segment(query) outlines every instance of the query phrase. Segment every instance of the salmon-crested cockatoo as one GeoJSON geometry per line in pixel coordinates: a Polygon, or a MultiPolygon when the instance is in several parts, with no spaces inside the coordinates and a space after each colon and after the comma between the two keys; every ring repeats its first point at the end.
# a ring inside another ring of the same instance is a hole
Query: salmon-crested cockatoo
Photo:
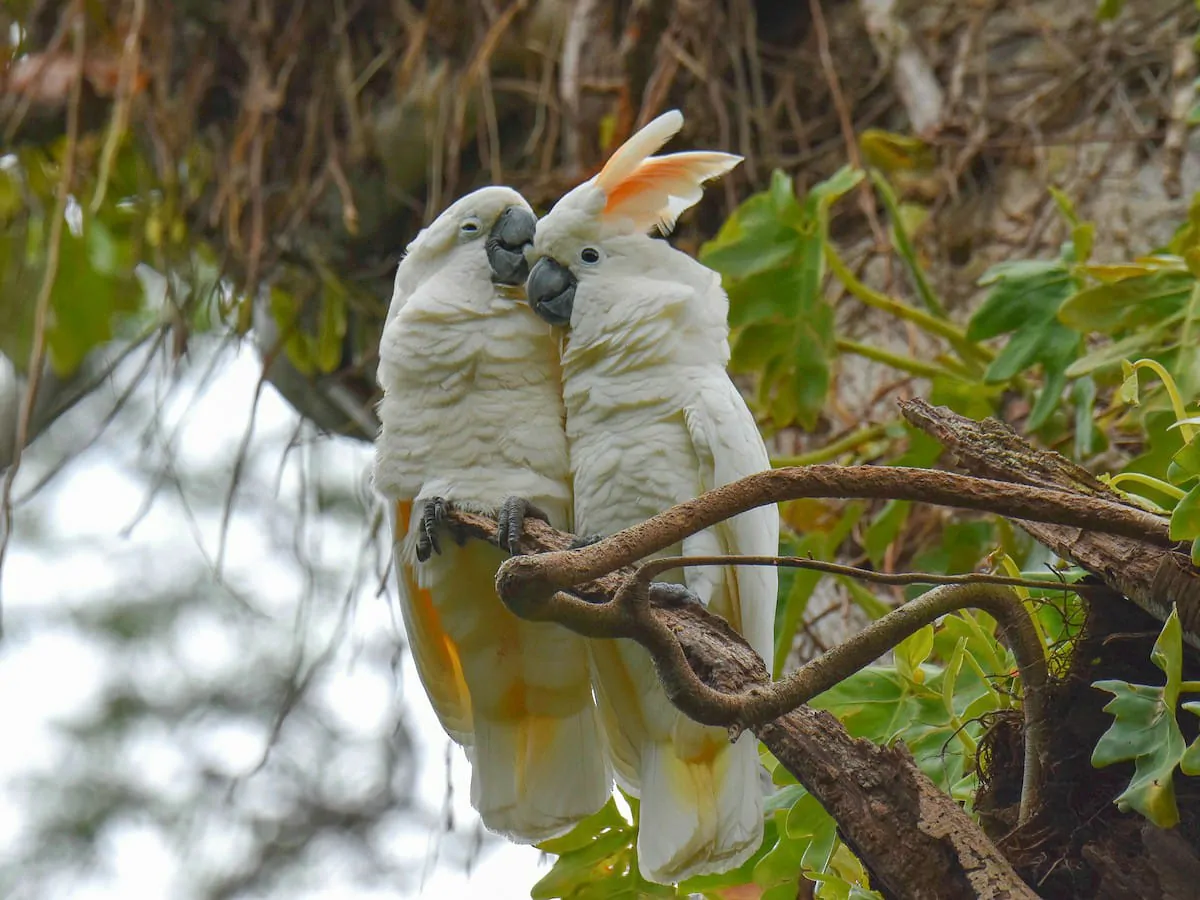
{"type": "MultiPolygon", "coordinates": [[[[574,490],[574,524],[577,534],[611,534],[703,492],[771,467],[753,416],[725,370],[729,355],[726,295],[717,274],[648,232],[672,227],[678,215],[701,198],[703,182],[733,169],[741,157],[713,151],[652,156],[683,124],[682,114],[673,110],[652,121],[619,148],[595,177],[566,194],[537,225],[527,292],[530,304],[547,322],[565,329],[562,362],[567,434],[574,490]]],[[[763,796],[756,740],[747,733],[731,746],[726,729],[701,726],[675,710],[659,683],[649,654],[632,640],[589,641],[605,734],[619,785],[641,799],[638,861],[645,878],[670,884],[695,874],[726,871],[745,861],[760,846],[763,833],[763,796]]],[[[778,573],[772,568],[712,567],[673,573],[704,605],[727,619],[771,667],[778,573]]],[[[774,555],[778,552],[779,512],[773,505],[747,512],[686,540],[665,552],[689,555],[728,554],[774,555]]]]}
{"type": "Polygon", "coordinates": [[[561,834],[605,804],[611,794],[611,776],[603,746],[583,639],[556,624],[522,622],[505,607],[496,594],[495,575],[507,554],[483,541],[444,541],[446,505],[496,516],[507,497],[518,495],[532,505],[526,510],[560,529],[571,529],[571,499],[558,352],[550,327],[529,310],[521,286],[528,271],[524,255],[537,221],[525,199],[507,187],[488,187],[459,199],[413,240],[399,266],[380,349],[381,429],[376,445],[375,484],[390,506],[401,611],[419,677],[446,732],[465,748],[472,767],[471,800],[486,827],[517,842],[534,843],[561,834]]]}

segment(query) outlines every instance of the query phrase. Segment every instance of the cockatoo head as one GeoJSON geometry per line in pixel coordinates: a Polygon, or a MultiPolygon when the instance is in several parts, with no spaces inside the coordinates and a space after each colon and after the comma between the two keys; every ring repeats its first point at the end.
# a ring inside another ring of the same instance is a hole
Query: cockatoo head
{"type": "Polygon", "coordinates": [[[623,277],[638,277],[654,267],[657,248],[648,233],[656,228],[666,235],[680,214],[701,199],[703,182],[728,172],[742,160],[740,156],[717,152],[690,152],[651,156],[683,127],[683,115],[674,109],[650,122],[618,148],[596,176],[568,192],[537,225],[531,256],[535,260],[526,283],[527,297],[535,312],[552,325],[575,326],[580,315],[609,311],[599,309],[599,304],[619,302],[623,294],[613,281],[623,277]]]}
{"type": "Polygon", "coordinates": [[[430,270],[449,265],[469,276],[476,268],[482,276],[490,270],[490,279],[497,284],[516,286],[524,282],[529,272],[525,254],[533,239],[537,219],[530,206],[518,192],[508,187],[492,186],[477,190],[458,199],[445,210],[409,244],[397,275],[418,284],[430,270]]]}

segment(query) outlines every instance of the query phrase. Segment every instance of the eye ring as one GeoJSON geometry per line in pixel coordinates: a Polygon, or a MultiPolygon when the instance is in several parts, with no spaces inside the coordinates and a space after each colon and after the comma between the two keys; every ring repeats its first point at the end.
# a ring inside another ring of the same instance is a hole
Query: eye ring
{"type": "Polygon", "coordinates": [[[585,246],[580,250],[579,255],[580,262],[584,265],[589,266],[593,266],[599,264],[603,258],[603,254],[598,248],[590,246],[585,246]]]}
{"type": "Polygon", "coordinates": [[[471,216],[464,219],[460,224],[460,232],[464,235],[469,236],[473,236],[479,233],[481,229],[481,222],[478,217],[471,216]]]}

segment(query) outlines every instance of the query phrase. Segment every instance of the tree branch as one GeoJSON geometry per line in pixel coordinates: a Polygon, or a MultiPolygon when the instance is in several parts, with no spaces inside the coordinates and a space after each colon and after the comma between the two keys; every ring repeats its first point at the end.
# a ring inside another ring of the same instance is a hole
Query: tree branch
{"type": "Polygon", "coordinates": [[[1123,536],[1161,548],[1175,547],[1168,535],[1168,520],[1126,503],[1083,496],[1063,490],[1020,485],[936,471],[900,467],[819,465],[801,468],[783,468],[754,475],[706,493],[592,545],[577,550],[518,557],[507,561],[499,575],[505,595],[518,603],[574,587],[663,550],[704,529],[753,508],[791,499],[827,497],[906,500],[990,512],[1013,518],[1054,524],[1123,536]]]}
{"type": "MultiPolygon", "coordinates": [[[[803,705],[770,721],[748,723],[753,731],[837,821],[844,840],[870,870],[873,884],[888,897],[997,898],[1036,898],[984,834],[951,798],[940,791],[919,769],[902,744],[887,749],[851,737],[834,717],[803,705]]],[[[530,592],[509,597],[502,586],[511,564],[529,557],[516,557],[503,567],[497,581],[503,596],[519,616],[556,621],[591,638],[629,637],[649,649],[671,699],[687,713],[705,719],[703,705],[689,704],[690,692],[698,688],[718,703],[740,708],[769,686],[769,675],[761,659],[726,621],[693,602],[679,602],[688,596],[675,585],[655,583],[640,593],[634,569],[624,568],[576,585],[571,592],[530,592]]],[[[834,672],[866,664],[879,656],[874,642],[886,643],[877,621],[842,657],[838,666],[811,663],[798,683],[818,693],[825,679],[841,680],[834,672]]],[[[554,553],[570,545],[571,537],[535,520],[528,520],[520,549],[542,554],[540,558],[567,558],[593,548],[554,553]]],[[[460,535],[496,541],[496,524],[487,517],[451,510],[460,535]]],[[[1027,691],[1040,722],[1037,662],[1031,662],[1027,691]]],[[[915,630],[918,616],[904,607],[890,628],[915,630]]],[[[950,599],[938,595],[923,608],[931,616],[950,599]]],[[[713,717],[711,724],[728,724],[734,719],[713,717]]],[[[1042,729],[1036,727],[1032,743],[1036,749],[1042,729]]],[[[1036,778],[1040,757],[1032,770],[1036,778]]]]}
{"type": "MultiPolygon", "coordinates": [[[[1177,609],[1186,642],[1200,649],[1200,572],[1191,564],[1187,552],[1165,551],[1111,529],[1064,527],[1047,519],[1018,518],[1017,524],[1058,555],[1085,568],[1162,623],[1173,608],[1177,609]]],[[[901,412],[910,423],[935,438],[956,457],[962,467],[973,475],[1074,493],[1095,500],[1124,503],[1119,494],[1087,470],[1056,453],[1037,449],[995,418],[976,421],[917,399],[901,403],[901,412]]]]}
{"type": "MultiPolygon", "coordinates": [[[[952,799],[939,791],[918,769],[902,747],[884,749],[851,738],[834,718],[803,706],[804,702],[883,654],[904,637],[950,610],[977,604],[997,617],[1017,658],[1026,692],[1026,767],[1020,819],[1024,822],[1037,811],[1047,725],[1045,713],[1046,668],[1042,650],[1025,609],[1009,592],[978,584],[936,590],[884,617],[845,644],[773,685],[761,660],[730,625],[695,602],[681,586],[648,582],[655,572],[681,563],[679,559],[656,561],[634,570],[630,564],[678,544],[683,538],[757,506],[802,497],[901,499],[996,513],[1066,533],[1113,535],[1157,558],[1174,557],[1166,520],[1097,490],[1076,490],[1077,480],[1047,486],[1007,483],[943,472],[889,467],[814,466],[765,472],[709,492],[589,546],[569,551],[570,537],[534,520],[526,523],[521,555],[505,562],[497,576],[497,590],[516,615],[529,619],[555,622],[591,638],[631,638],[649,650],[670,699],[688,715],[703,723],[751,729],[834,817],[847,843],[870,869],[875,884],[891,896],[1034,897],[999,853],[952,799]]],[[[452,513],[463,534],[495,541],[495,523],[486,517],[452,513]]],[[[753,561],[777,566],[782,561],[764,556],[753,561]]],[[[816,568],[812,560],[781,563],[816,568]]]]}
{"type": "MultiPolygon", "coordinates": [[[[742,693],[731,695],[714,691],[700,681],[687,663],[679,664],[674,653],[658,662],[659,675],[672,702],[688,716],[705,724],[729,726],[733,741],[745,730],[783,716],[868,666],[910,636],[948,613],[967,608],[983,609],[997,619],[1014,654],[1025,691],[1025,767],[1018,822],[1023,825],[1040,806],[1043,763],[1048,743],[1047,705],[1048,673],[1044,649],[1028,611],[1010,586],[967,581],[988,576],[971,576],[937,587],[876,620],[861,631],[779,681],[749,686],[742,693]]],[[[661,558],[640,565],[617,597],[630,596],[629,584],[638,584],[644,597],[651,589],[676,588],[680,586],[651,584],[656,575],[676,567],[745,564],[787,565],[806,561],[771,558],[727,557],[661,558]]],[[[910,584],[937,577],[916,574],[900,576],[910,584]]],[[[633,639],[640,639],[636,621],[631,628],[633,639]]]]}

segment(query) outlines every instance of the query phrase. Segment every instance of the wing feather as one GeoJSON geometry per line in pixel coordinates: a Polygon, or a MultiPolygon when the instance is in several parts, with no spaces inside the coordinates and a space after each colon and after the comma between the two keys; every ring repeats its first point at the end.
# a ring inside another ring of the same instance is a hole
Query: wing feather
{"type": "MultiPolygon", "coordinates": [[[[723,384],[715,384],[699,393],[699,402],[685,409],[685,419],[699,465],[701,487],[706,491],[770,468],[770,460],[754,419],[736,387],[726,376],[722,375],[723,384]]],[[[725,570],[728,574],[730,611],[715,610],[727,616],[771,669],[773,661],[774,623],[778,586],[778,571],[770,567],[738,566],[725,570]]],[[[714,529],[727,553],[739,555],[777,555],[779,539],[779,519],[777,507],[773,504],[740,514],[720,524],[714,529]]]]}
{"type": "Polygon", "coordinates": [[[393,513],[394,563],[397,573],[399,601],[409,644],[419,675],[441,724],[455,741],[470,746],[473,735],[473,723],[471,702],[462,666],[460,649],[446,632],[429,590],[419,586],[411,565],[405,560],[402,552],[412,519],[413,502],[409,500],[396,501],[393,513]]]}

